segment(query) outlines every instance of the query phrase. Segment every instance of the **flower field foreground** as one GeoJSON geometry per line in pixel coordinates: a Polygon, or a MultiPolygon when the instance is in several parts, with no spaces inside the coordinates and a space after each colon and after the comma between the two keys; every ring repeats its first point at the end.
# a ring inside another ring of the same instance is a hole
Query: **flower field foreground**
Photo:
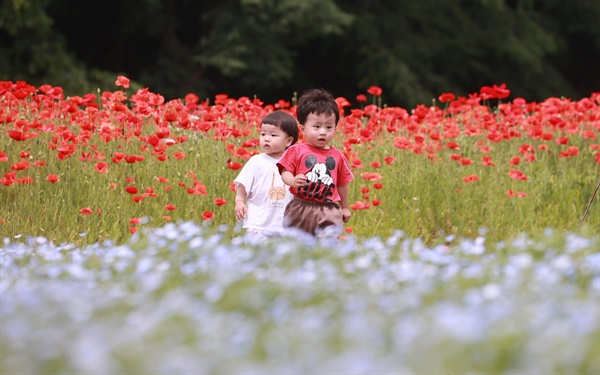
{"type": "MultiPolygon", "coordinates": [[[[173,101],[144,88],[128,94],[129,80],[120,76],[115,83],[124,90],[66,97],[61,88],[48,85],[35,87],[25,82],[0,81],[0,237],[42,236],[57,242],[90,244],[109,239],[121,244],[142,227],[158,227],[169,221],[207,221],[234,226],[232,183],[245,161],[259,151],[257,131],[262,117],[277,108],[295,114],[294,104],[283,100],[269,105],[256,98],[230,98],[224,94],[202,101],[193,92],[173,101]]],[[[482,227],[488,230],[489,239],[501,240],[549,228],[577,231],[600,176],[600,92],[578,101],[553,97],[537,104],[518,97],[505,103],[511,92],[503,85],[492,85],[463,98],[447,92],[438,97],[440,105],[420,105],[410,110],[380,105],[381,88],[373,87],[356,97],[359,108],[353,108],[346,98],[336,98],[342,113],[334,144],[347,155],[356,178],[350,187],[352,217],[345,231],[361,237],[389,236],[397,229],[431,244],[449,235],[474,238],[482,227]]],[[[595,201],[584,224],[595,233],[600,225],[600,209],[595,201]]]]}
{"type": "Polygon", "coordinates": [[[18,243],[5,239],[0,251],[1,341],[0,361],[3,373],[146,374],[260,374],[332,373],[355,374],[395,373],[408,374],[598,374],[600,369],[600,235],[584,236],[547,230],[537,237],[520,236],[510,241],[492,243],[484,236],[456,241],[455,245],[431,247],[398,231],[385,240],[375,237],[364,241],[352,236],[339,243],[316,242],[291,236],[255,244],[209,231],[193,221],[138,231],[127,243],[116,246],[109,241],[81,247],[71,244],[56,245],[42,237],[29,237],[18,243]]]}

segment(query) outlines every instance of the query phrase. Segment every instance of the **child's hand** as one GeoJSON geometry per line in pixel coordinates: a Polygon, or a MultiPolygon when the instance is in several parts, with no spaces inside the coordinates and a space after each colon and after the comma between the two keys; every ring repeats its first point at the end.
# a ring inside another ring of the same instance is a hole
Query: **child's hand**
{"type": "Polygon", "coordinates": [[[343,222],[346,223],[348,222],[351,216],[352,215],[350,210],[348,208],[344,208],[343,210],[342,208],[342,214],[343,222]]]}
{"type": "Polygon", "coordinates": [[[289,186],[292,186],[290,187],[298,188],[304,185],[307,181],[307,177],[303,174],[299,174],[294,177],[294,184],[289,186]]]}
{"type": "Polygon", "coordinates": [[[237,221],[241,220],[245,218],[247,212],[247,208],[244,202],[236,202],[235,209],[235,216],[237,221]]]}

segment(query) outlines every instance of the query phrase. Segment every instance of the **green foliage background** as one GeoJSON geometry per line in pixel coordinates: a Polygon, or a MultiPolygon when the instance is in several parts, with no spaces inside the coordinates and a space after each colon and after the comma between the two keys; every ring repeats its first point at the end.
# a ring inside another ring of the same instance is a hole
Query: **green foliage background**
{"type": "Polygon", "coordinates": [[[100,89],[114,89],[114,74],[123,74],[134,80],[139,87],[147,87],[172,99],[193,92],[204,98],[223,92],[235,97],[256,95],[267,102],[292,98],[294,92],[320,85],[350,100],[373,84],[384,89],[383,103],[412,107],[420,103],[428,103],[442,91],[465,95],[478,91],[482,85],[506,83],[513,95],[539,101],[554,95],[579,99],[600,88],[600,74],[597,68],[600,54],[600,2],[592,0],[470,0],[448,1],[418,0],[393,1],[387,0],[229,0],[214,2],[187,0],[128,0],[88,3],[77,0],[6,0],[0,4],[0,80],[25,80],[35,85],[47,83],[65,88],[66,94],[75,95],[100,89]]]}

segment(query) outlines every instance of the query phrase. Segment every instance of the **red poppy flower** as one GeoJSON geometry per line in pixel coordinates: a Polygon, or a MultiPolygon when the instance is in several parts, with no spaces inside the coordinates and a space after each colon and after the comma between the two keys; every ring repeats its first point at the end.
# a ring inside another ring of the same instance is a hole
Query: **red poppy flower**
{"type": "Polygon", "coordinates": [[[351,227],[346,227],[344,231],[345,233],[350,234],[354,232],[354,229],[351,227]]]}
{"type": "Polygon", "coordinates": [[[513,179],[517,180],[521,180],[525,181],[527,180],[527,176],[526,176],[520,171],[515,169],[511,169],[508,174],[513,179]]]}
{"type": "Polygon", "coordinates": [[[249,140],[245,140],[242,144],[242,148],[243,147],[247,148],[256,147],[260,145],[260,140],[258,139],[247,139],[249,140]]]}
{"type": "Polygon", "coordinates": [[[471,175],[470,175],[463,178],[463,182],[466,183],[468,183],[476,181],[480,179],[481,178],[477,175],[473,175],[475,174],[471,175]]]}
{"type": "Polygon", "coordinates": [[[125,189],[126,192],[130,194],[136,194],[138,193],[138,189],[136,187],[132,186],[126,186],[125,189]]]}
{"type": "Polygon", "coordinates": [[[117,80],[115,81],[115,85],[124,87],[125,89],[129,88],[130,84],[130,79],[129,79],[126,77],[122,76],[118,76],[117,80]]]}
{"type": "Polygon", "coordinates": [[[113,161],[114,159],[121,160],[124,158],[125,158],[126,154],[122,152],[114,152],[113,157],[113,161]]]}
{"type": "Polygon", "coordinates": [[[55,183],[59,181],[59,176],[55,174],[49,174],[48,176],[47,174],[46,180],[52,183],[55,183]]]}
{"type": "Polygon", "coordinates": [[[104,162],[100,162],[95,164],[95,170],[100,173],[108,173],[108,164],[104,162]]]}
{"type": "Polygon", "coordinates": [[[11,165],[11,169],[14,170],[25,170],[30,167],[30,163],[24,160],[23,160],[21,161],[20,161],[11,165]]]}
{"type": "Polygon", "coordinates": [[[369,181],[377,181],[382,179],[382,177],[379,173],[369,172],[365,172],[360,175],[366,180],[369,181]]]}
{"type": "Polygon", "coordinates": [[[178,160],[182,160],[185,159],[185,153],[183,152],[175,152],[173,156],[174,158],[178,160]]]}
{"type": "Polygon", "coordinates": [[[514,165],[518,165],[520,163],[521,159],[520,157],[516,156],[511,158],[509,163],[511,166],[514,165]]]}
{"type": "Polygon", "coordinates": [[[139,195],[132,197],[132,199],[131,200],[136,203],[139,203],[143,201],[144,199],[144,197],[140,195],[139,195]]]}
{"type": "Polygon", "coordinates": [[[454,100],[455,98],[455,94],[451,93],[442,93],[438,98],[442,103],[454,100]]]}
{"type": "Polygon", "coordinates": [[[382,94],[382,90],[380,87],[376,86],[372,86],[367,89],[367,91],[368,93],[375,96],[379,96],[382,94]]]}
{"type": "Polygon", "coordinates": [[[132,218],[129,220],[129,224],[135,225],[140,224],[141,221],[140,218],[132,218]]]}
{"type": "Polygon", "coordinates": [[[363,103],[367,101],[367,99],[366,95],[362,94],[360,94],[356,96],[356,101],[360,103],[363,103]]]}
{"type": "Polygon", "coordinates": [[[492,160],[491,156],[483,156],[482,159],[482,165],[485,166],[495,166],[494,162],[492,160]]]}
{"type": "Polygon", "coordinates": [[[378,189],[378,190],[383,188],[383,184],[381,183],[376,183],[372,186],[376,189],[378,189]]]}
{"type": "Polygon", "coordinates": [[[379,206],[381,203],[381,201],[377,199],[373,199],[372,202],[374,206],[379,206]]]}
{"type": "Polygon", "coordinates": [[[215,198],[214,203],[218,206],[222,206],[226,204],[228,202],[225,199],[221,198],[215,198]]]}
{"type": "Polygon", "coordinates": [[[480,90],[481,95],[483,99],[502,99],[508,97],[510,94],[510,90],[506,89],[506,85],[507,84],[503,83],[499,86],[495,84],[491,87],[487,86],[483,86],[480,90]]]}
{"type": "Polygon", "coordinates": [[[460,149],[460,145],[456,142],[448,142],[446,145],[447,148],[450,149],[460,149]]]}
{"type": "Polygon", "coordinates": [[[387,156],[389,157],[385,157],[384,160],[387,163],[385,164],[391,165],[396,159],[396,158],[392,156],[387,156]]]}
{"type": "Polygon", "coordinates": [[[363,210],[368,209],[370,208],[370,204],[368,202],[366,203],[359,201],[355,201],[349,208],[352,210],[363,210]]]}
{"type": "Polygon", "coordinates": [[[372,168],[379,168],[381,165],[382,164],[378,161],[374,161],[370,164],[372,168]]]}
{"type": "Polygon", "coordinates": [[[79,212],[84,215],[89,215],[93,214],[93,210],[91,208],[87,207],[86,208],[82,208],[79,212]]]}
{"type": "Polygon", "coordinates": [[[565,151],[561,151],[558,157],[559,158],[570,157],[579,155],[579,150],[577,146],[571,146],[565,151]]]}
{"type": "Polygon", "coordinates": [[[556,141],[556,144],[561,145],[567,145],[569,142],[569,138],[564,136],[560,136],[556,141]]]}
{"type": "Polygon", "coordinates": [[[227,167],[232,170],[238,170],[242,168],[243,166],[243,165],[237,162],[233,162],[229,161],[228,163],[227,161],[227,167]]]}
{"type": "Polygon", "coordinates": [[[168,204],[164,206],[164,209],[169,211],[173,211],[177,209],[176,208],[173,204],[168,204]]]}
{"type": "Polygon", "coordinates": [[[171,220],[171,216],[170,216],[164,215],[166,216],[162,216],[163,219],[167,221],[170,221],[171,220]]]}
{"type": "Polygon", "coordinates": [[[208,210],[205,210],[201,215],[204,220],[210,220],[214,218],[214,213],[208,210]]]}
{"type": "Polygon", "coordinates": [[[128,227],[130,234],[133,234],[137,232],[138,230],[138,228],[136,227],[128,227]]]}
{"type": "Polygon", "coordinates": [[[514,191],[512,190],[508,190],[506,196],[509,198],[514,197],[516,195],[514,191]]]}

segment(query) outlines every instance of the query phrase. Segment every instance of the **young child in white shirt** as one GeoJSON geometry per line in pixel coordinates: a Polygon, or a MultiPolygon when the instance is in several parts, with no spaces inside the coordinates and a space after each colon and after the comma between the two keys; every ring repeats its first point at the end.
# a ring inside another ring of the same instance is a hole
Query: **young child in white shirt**
{"type": "Polygon", "coordinates": [[[292,196],[288,188],[283,182],[276,164],[287,148],[294,144],[298,141],[298,127],[296,119],[291,115],[282,111],[275,111],[264,117],[261,123],[260,140],[260,146],[263,152],[253,156],[248,160],[234,181],[236,189],[235,206],[235,215],[237,220],[243,220],[242,228],[246,230],[246,235],[263,239],[283,232],[283,216],[286,205],[291,201],[292,196]]]}

